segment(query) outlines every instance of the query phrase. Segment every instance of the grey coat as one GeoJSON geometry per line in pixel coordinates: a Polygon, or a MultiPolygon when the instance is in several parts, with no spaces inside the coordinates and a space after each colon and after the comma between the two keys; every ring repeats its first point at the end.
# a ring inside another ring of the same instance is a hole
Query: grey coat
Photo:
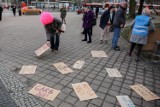
{"type": "MultiPolygon", "coordinates": [[[[44,26],[46,33],[47,41],[50,41],[50,37],[51,35],[55,35],[55,33],[56,35],[56,30],[60,29],[62,25],[62,21],[58,18],[54,17],[54,18],[53,22],[44,26]]],[[[59,36],[60,34],[60,32],[57,33],[59,36]]]]}
{"type": "MultiPolygon", "coordinates": [[[[137,35],[133,35],[131,34],[130,40],[131,42],[145,45],[147,44],[147,40],[148,36],[142,37],[144,36],[137,35]]],[[[153,22],[151,18],[150,17],[149,26],[149,31],[154,31],[155,29],[154,23],[153,22]]],[[[135,23],[135,19],[132,23],[132,29],[135,23]]]]}

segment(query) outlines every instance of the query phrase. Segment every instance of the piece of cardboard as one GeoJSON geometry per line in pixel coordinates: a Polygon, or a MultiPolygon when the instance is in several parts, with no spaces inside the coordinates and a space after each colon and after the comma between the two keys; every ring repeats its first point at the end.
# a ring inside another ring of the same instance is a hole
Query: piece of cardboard
{"type": "Polygon", "coordinates": [[[122,76],[119,71],[115,68],[106,68],[106,72],[107,71],[109,76],[112,77],[122,77],[122,76]]]}
{"type": "Polygon", "coordinates": [[[136,107],[128,96],[124,95],[126,96],[116,96],[116,97],[119,102],[121,106],[122,107],[136,107]]]}
{"type": "Polygon", "coordinates": [[[35,53],[38,57],[47,51],[50,47],[46,44],[44,44],[44,45],[35,51],[35,53]]]}
{"type": "Polygon", "coordinates": [[[92,89],[87,82],[84,82],[80,83],[72,84],[72,86],[75,92],[79,98],[81,102],[82,101],[96,98],[98,97],[92,89]]]}
{"type": "Polygon", "coordinates": [[[55,63],[53,64],[58,70],[59,71],[63,74],[67,74],[73,72],[75,72],[71,69],[67,66],[67,65],[62,62],[58,62],[60,63],[55,63]]]}
{"type": "Polygon", "coordinates": [[[37,66],[33,65],[29,65],[27,66],[23,66],[20,72],[18,73],[21,74],[34,74],[36,70],[37,66]]]}
{"type": "Polygon", "coordinates": [[[148,101],[159,99],[160,99],[160,97],[156,95],[144,86],[141,84],[136,84],[138,85],[134,85],[130,86],[133,90],[145,100],[148,101]]]}
{"type": "Polygon", "coordinates": [[[81,69],[85,63],[85,61],[77,60],[79,61],[75,62],[75,65],[74,63],[73,68],[77,69],[81,69]]]}
{"type": "Polygon", "coordinates": [[[47,100],[53,101],[57,96],[60,92],[59,90],[56,90],[52,88],[39,84],[35,85],[29,92],[30,94],[43,98],[47,100]]]}
{"type": "Polygon", "coordinates": [[[104,51],[91,51],[92,55],[92,57],[108,57],[104,51]]]}

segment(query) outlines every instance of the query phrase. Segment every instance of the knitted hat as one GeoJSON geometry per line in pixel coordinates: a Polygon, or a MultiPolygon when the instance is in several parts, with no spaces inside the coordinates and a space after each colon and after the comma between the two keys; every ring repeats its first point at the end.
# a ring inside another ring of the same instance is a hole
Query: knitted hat
{"type": "Polygon", "coordinates": [[[40,20],[43,25],[49,24],[53,22],[52,21],[54,20],[54,17],[48,12],[43,12],[40,17],[40,20]]]}

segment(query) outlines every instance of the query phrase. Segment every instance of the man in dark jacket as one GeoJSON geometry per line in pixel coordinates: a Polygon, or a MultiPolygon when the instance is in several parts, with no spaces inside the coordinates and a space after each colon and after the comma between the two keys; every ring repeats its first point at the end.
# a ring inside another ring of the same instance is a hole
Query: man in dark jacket
{"type": "Polygon", "coordinates": [[[51,52],[55,51],[56,53],[58,51],[60,38],[61,31],[60,30],[62,25],[62,21],[58,18],[54,17],[54,18],[53,22],[44,26],[45,28],[47,40],[50,44],[51,45],[50,49],[51,47],[51,52]]]}
{"type": "Polygon", "coordinates": [[[100,43],[101,44],[102,44],[104,39],[106,44],[107,42],[107,35],[109,28],[110,25],[107,24],[111,23],[112,25],[112,20],[114,17],[114,16],[113,14],[111,19],[110,15],[110,11],[114,8],[112,4],[107,10],[105,10],[100,19],[100,25],[99,25],[102,30],[101,34],[100,43]],[[110,20],[110,21],[109,22],[109,20],[110,20]]]}
{"type": "Polygon", "coordinates": [[[114,21],[113,22],[114,30],[114,34],[112,40],[112,48],[117,51],[121,51],[120,50],[119,46],[117,46],[118,40],[120,36],[120,35],[121,28],[123,28],[125,24],[126,21],[125,14],[127,6],[127,2],[125,1],[124,1],[120,3],[120,7],[118,9],[115,15],[114,21]]]}
{"type": "Polygon", "coordinates": [[[2,19],[2,14],[3,10],[2,6],[0,6],[0,22],[2,19]]]}
{"type": "Polygon", "coordinates": [[[87,34],[89,37],[89,41],[86,43],[91,43],[92,42],[91,37],[91,29],[94,17],[94,14],[92,10],[91,11],[91,7],[87,6],[89,7],[86,7],[86,12],[83,14],[85,14],[83,20],[83,26],[85,34],[85,36],[83,40],[81,41],[87,41],[87,34]]]}

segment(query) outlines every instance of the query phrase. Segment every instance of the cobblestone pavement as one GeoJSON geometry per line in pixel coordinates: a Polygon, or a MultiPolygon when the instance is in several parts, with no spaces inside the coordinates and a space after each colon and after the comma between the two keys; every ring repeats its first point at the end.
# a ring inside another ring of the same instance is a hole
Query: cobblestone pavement
{"type": "MultiPolygon", "coordinates": [[[[129,46],[122,38],[118,41],[122,51],[117,52],[111,49],[111,35],[109,38],[109,44],[99,44],[100,33],[100,29],[97,24],[93,29],[93,43],[89,44],[81,41],[84,37],[79,33],[82,31],[81,24],[82,15],[78,15],[70,12],[67,16],[67,31],[61,35],[60,47],[58,53],[51,52],[47,52],[39,58],[35,57],[34,51],[41,46],[46,42],[45,33],[44,29],[42,25],[39,20],[39,16],[18,16],[14,17],[11,15],[4,16],[2,22],[0,22],[0,62],[4,66],[8,68],[7,72],[0,73],[1,80],[3,84],[0,83],[0,87],[9,87],[6,76],[11,77],[8,79],[14,83],[12,88],[15,93],[17,92],[17,96],[22,97],[22,99],[18,99],[14,97],[7,93],[11,100],[8,100],[8,102],[13,101],[17,104],[11,107],[17,107],[19,101],[29,105],[24,105],[19,107],[34,107],[30,101],[37,102],[38,106],[47,107],[120,107],[120,106],[115,96],[120,95],[128,95],[136,106],[137,107],[160,107],[160,100],[146,102],[136,93],[128,86],[136,84],[143,84],[149,89],[156,94],[160,96],[160,68],[149,65],[141,60],[138,64],[135,61],[135,54],[131,57],[127,56],[127,53],[129,46]],[[50,101],[27,94],[27,91],[31,89],[36,83],[44,84],[55,89],[61,90],[61,92],[54,101],[50,101]],[[99,97],[92,100],[80,101],[72,88],[71,83],[83,82],[84,81],[89,83],[89,84],[99,97]],[[65,75],[60,74],[54,66],[53,68],[53,63],[57,62],[63,62],[68,65],[75,72],[65,75]],[[34,75],[20,75],[18,74],[20,70],[23,65],[29,65],[32,64],[37,65],[38,67],[34,75]],[[123,76],[122,78],[113,78],[109,77],[105,69],[105,68],[114,67],[118,69],[123,76]],[[105,51],[109,58],[93,58],[91,54],[90,50],[101,50],[105,51]],[[80,59],[85,60],[85,64],[81,70],[77,70],[72,68],[73,64],[80,59]],[[23,102],[23,98],[28,98],[29,100],[23,102]],[[18,90],[22,92],[16,91],[23,86],[23,90],[18,90]]],[[[6,98],[7,101],[7,96],[2,96],[0,103],[6,98]]],[[[59,13],[54,13],[55,16],[59,16],[59,13]]],[[[5,91],[1,91],[5,93],[5,91]]]]}

